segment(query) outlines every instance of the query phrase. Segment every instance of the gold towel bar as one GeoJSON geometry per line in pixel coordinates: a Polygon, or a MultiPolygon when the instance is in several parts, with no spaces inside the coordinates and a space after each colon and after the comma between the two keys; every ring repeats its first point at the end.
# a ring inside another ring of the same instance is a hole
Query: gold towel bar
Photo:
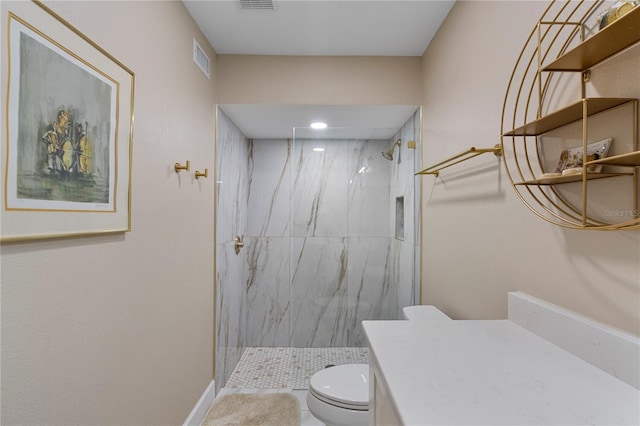
{"type": "Polygon", "coordinates": [[[443,161],[415,173],[415,175],[427,175],[429,174],[438,176],[440,170],[441,170],[467,160],[479,155],[486,153],[494,153],[494,155],[498,157],[502,155],[502,148],[500,144],[496,144],[493,148],[477,148],[473,147],[463,152],[453,156],[443,161]]]}

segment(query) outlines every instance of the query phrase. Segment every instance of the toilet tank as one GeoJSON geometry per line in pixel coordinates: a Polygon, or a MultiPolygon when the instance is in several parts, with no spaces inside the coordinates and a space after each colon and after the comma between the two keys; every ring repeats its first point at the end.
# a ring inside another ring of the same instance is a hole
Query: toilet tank
{"type": "Polygon", "coordinates": [[[430,305],[417,305],[415,306],[409,306],[403,308],[403,315],[404,319],[409,320],[451,320],[451,318],[446,315],[434,306],[430,305]]]}

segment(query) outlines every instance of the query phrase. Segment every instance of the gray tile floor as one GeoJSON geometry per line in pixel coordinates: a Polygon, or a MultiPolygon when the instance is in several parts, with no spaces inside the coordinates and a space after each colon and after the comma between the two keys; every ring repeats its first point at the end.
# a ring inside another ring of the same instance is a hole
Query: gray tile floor
{"type": "Polygon", "coordinates": [[[254,347],[245,349],[241,358],[224,388],[222,388],[216,397],[234,393],[253,393],[286,392],[292,393],[300,402],[301,426],[319,426],[324,424],[309,412],[306,400],[310,377],[330,364],[337,365],[355,363],[368,363],[368,355],[367,348],[278,348],[254,347]]]}

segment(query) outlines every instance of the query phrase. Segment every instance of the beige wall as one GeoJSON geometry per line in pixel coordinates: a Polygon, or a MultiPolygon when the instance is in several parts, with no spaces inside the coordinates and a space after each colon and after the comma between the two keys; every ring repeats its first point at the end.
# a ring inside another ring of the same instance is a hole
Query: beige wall
{"type": "MultiPolygon", "coordinates": [[[[214,86],[191,61],[193,37],[216,59],[181,2],[79,2],[49,2],[53,9],[135,72],[135,126],[133,147],[132,232],[121,235],[2,245],[1,271],[2,299],[2,424],[129,424],[141,425],[182,424],[213,376],[213,339],[214,179],[193,180],[193,170],[209,168],[210,176],[214,166],[214,86]],[[192,172],[177,175],[171,170],[174,163],[191,160],[192,172]]],[[[2,1],[2,34],[6,34],[6,11],[12,4],[2,1]]]]}
{"type": "Polygon", "coordinates": [[[218,101],[222,104],[281,104],[356,105],[419,105],[421,98],[420,83],[421,67],[420,57],[304,57],[282,56],[228,55],[218,55],[218,101]]]}
{"type": "MultiPolygon", "coordinates": [[[[547,223],[530,212],[516,196],[503,168],[493,156],[485,156],[447,170],[439,179],[429,176],[423,178],[423,303],[433,303],[456,319],[497,319],[506,317],[506,292],[520,290],[634,334],[640,334],[640,233],[631,231],[601,232],[569,230],[547,223]]],[[[458,1],[423,57],[423,90],[424,164],[429,165],[472,146],[492,146],[500,141],[502,107],[508,81],[523,44],[546,7],[548,2],[458,1]]],[[[639,49],[634,50],[635,59],[627,60],[631,67],[619,67],[614,81],[638,82],[639,49]]],[[[640,87],[631,82],[624,96],[640,97],[640,87]]]]}
{"type": "MultiPolygon", "coordinates": [[[[190,159],[193,169],[213,168],[214,102],[227,103],[332,104],[424,104],[425,165],[473,145],[493,145],[499,141],[501,107],[507,80],[524,38],[545,6],[545,2],[458,2],[423,58],[312,58],[219,56],[219,93],[191,62],[192,39],[195,35],[202,46],[208,46],[180,2],[50,2],[53,8],[136,73],[132,232],[122,235],[2,245],[2,424],[180,424],[212,378],[214,182],[211,178],[195,182],[191,173],[174,174],[172,164],[190,159]]],[[[636,232],[598,233],[562,230],[535,217],[517,199],[500,167],[490,160],[479,160],[480,167],[437,182],[431,177],[423,177],[423,303],[434,303],[454,318],[505,318],[507,290],[521,290],[639,335],[640,235],[636,232]]],[[[6,34],[6,11],[10,3],[2,1],[2,34],[6,34]]]]}

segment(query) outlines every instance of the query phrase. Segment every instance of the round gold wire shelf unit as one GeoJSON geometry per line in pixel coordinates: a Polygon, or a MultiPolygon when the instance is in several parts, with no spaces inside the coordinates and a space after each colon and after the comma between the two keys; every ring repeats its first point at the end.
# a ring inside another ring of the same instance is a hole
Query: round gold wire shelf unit
{"type": "MultiPolygon", "coordinates": [[[[640,219],[638,215],[638,167],[616,167],[614,173],[605,172],[590,173],[593,166],[584,167],[585,161],[581,161],[582,170],[574,175],[554,173],[552,178],[548,178],[558,160],[557,151],[563,148],[549,148],[549,141],[572,139],[566,135],[569,130],[580,133],[580,157],[587,160],[587,117],[594,117],[614,110],[624,115],[630,112],[630,125],[624,140],[638,153],[638,100],[634,98],[590,98],[586,96],[591,65],[587,64],[583,69],[562,69],[561,60],[595,34],[615,31],[608,28],[604,32],[599,26],[601,19],[613,4],[609,1],[563,1],[553,0],[546,8],[525,42],[509,79],[504,100],[501,124],[501,144],[506,172],[517,196],[534,214],[547,221],[564,228],[609,230],[620,229],[640,229],[640,219]],[[625,198],[620,207],[604,207],[600,204],[595,208],[588,204],[588,184],[595,180],[605,178],[626,179],[625,187],[632,187],[631,196],[625,198]],[[567,106],[567,99],[579,100],[567,106]],[[557,130],[559,135],[548,135],[557,130]]],[[[634,9],[634,20],[640,15],[640,5],[634,9]]]]}

